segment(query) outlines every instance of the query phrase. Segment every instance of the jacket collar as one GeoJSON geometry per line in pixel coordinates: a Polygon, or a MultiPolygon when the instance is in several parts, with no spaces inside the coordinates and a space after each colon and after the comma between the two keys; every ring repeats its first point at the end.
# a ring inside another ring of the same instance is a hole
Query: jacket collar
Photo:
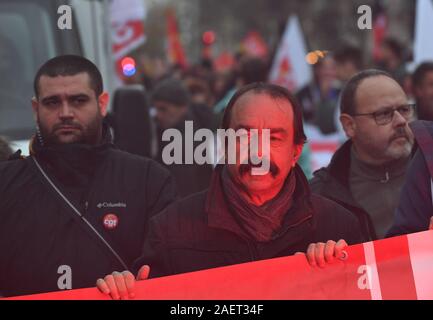
{"type": "Polygon", "coordinates": [[[330,174],[343,186],[348,188],[349,186],[350,163],[352,146],[353,144],[351,140],[348,140],[336,151],[332,158],[328,167],[330,174]]]}
{"type": "MultiPolygon", "coordinates": [[[[383,166],[382,168],[373,167],[363,163],[357,159],[353,159],[354,155],[352,140],[348,140],[337,150],[331,160],[327,169],[332,177],[342,186],[347,190],[350,190],[349,182],[351,166],[357,160],[357,165],[361,166],[364,173],[372,179],[376,178],[378,180],[385,177],[385,173],[388,172],[393,176],[399,176],[406,171],[406,166],[409,161],[410,157],[407,159],[403,159],[388,167],[383,166]]],[[[341,196],[346,197],[346,194],[341,196]]]]}
{"type": "Polygon", "coordinates": [[[111,134],[107,124],[103,126],[103,136],[101,141],[98,145],[76,144],[65,144],[53,146],[46,146],[40,143],[40,139],[32,138],[30,149],[33,156],[37,157],[58,180],[61,183],[66,186],[83,187],[89,184],[90,180],[94,175],[96,171],[101,165],[106,156],[108,151],[113,147],[111,134]]]}
{"type": "Polygon", "coordinates": [[[350,190],[349,181],[350,169],[352,141],[348,140],[335,152],[328,166],[316,172],[319,177],[323,171],[328,172],[329,176],[325,175],[321,178],[326,180],[327,187],[323,190],[323,195],[336,201],[353,207],[354,208],[359,208],[359,206],[353,198],[350,190]]]}

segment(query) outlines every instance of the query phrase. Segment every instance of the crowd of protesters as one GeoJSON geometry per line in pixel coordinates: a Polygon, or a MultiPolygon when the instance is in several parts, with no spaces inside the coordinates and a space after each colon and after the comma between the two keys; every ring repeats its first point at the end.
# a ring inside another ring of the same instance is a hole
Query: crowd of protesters
{"type": "Polygon", "coordinates": [[[37,126],[30,144],[30,157],[24,158],[12,151],[6,140],[0,139],[0,252],[0,295],[9,296],[57,290],[59,265],[70,265],[74,272],[73,289],[97,284],[100,290],[116,299],[132,296],[134,279],[143,279],[289,255],[304,253],[312,266],[328,263],[341,256],[345,246],[386,237],[429,229],[432,207],[433,147],[433,66],[433,62],[421,63],[413,73],[407,71],[403,47],[392,38],[383,43],[382,60],[373,66],[365,62],[359,48],[347,46],[326,54],[313,67],[314,78],[311,83],[295,92],[268,82],[269,60],[240,53],[231,67],[223,71],[217,70],[208,58],[190,68],[176,65],[154,74],[141,69],[137,76],[129,81],[143,85],[150,108],[153,151],[143,157],[117,148],[113,142],[117,127],[109,128],[113,120],[106,121],[109,96],[104,90],[101,75],[93,63],[81,57],[69,55],[48,60],[39,70],[34,79],[35,94],[32,104],[37,126]],[[161,138],[165,129],[178,129],[186,140],[185,121],[192,121],[195,129],[270,129],[270,172],[258,178],[251,174],[253,164],[167,164],[161,156],[167,143],[161,138]],[[303,124],[315,126],[324,136],[341,131],[345,139],[327,167],[315,172],[312,180],[307,136],[303,124]]]}
{"type": "MultiPolygon", "coordinates": [[[[304,124],[317,132],[320,137],[338,136],[338,143],[343,144],[348,136],[340,119],[341,112],[340,105],[341,94],[344,87],[353,76],[363,70],[375,68],[386,72],[399,83],[410,101],[418,103],[418,117],[423,120],[427,117],[432,94],[429,90],[428,84],[421,84],[421,79],[429,71],[428,64],[422,66],[412,74],[407,69],[406,63],[410,56],[399,42],[392,38],[387,38],[383,42],[380,52],[380,59],[376,61],[368,61],[360,48],[353,45],[342,45],[334,51],[327,52],[312,66],[313,78],[311,82],[293,92],[302,106],[304,124]]],[[[156,88],[161,96],[159,84],[171,78],[173,86],[177,81],[178,94],[165,94],[170,96],[172,110],[168,107],[164,109],[166,119],[173,122],[170,127],[176,128],[189,119],[197,123],[197,129],[204,128],[215,130],[220,122],[225,108],[236,91],[247,84],[269,81],[271,62],[270,57],[258,57],[244,52],[236,54],[230,66],[221,67],[208,58],[203,58],[202,62],[190,66],[154,64],[160,66],[151,68],[148,59],[138,68],[139,72],[129,82],[142,84],[146,88],[155,114],[154,120],[156,128],[162,116],[162,109],[151,100],[156,88]],[[181,104],[183,107],[175,108],[181,104]]],[[[190,176],[187,187],[180,178],[175,179],[182,185],[182,196],[201,190],[209,184],[209,174],[201,174],[201,178],[193,178],[194,174],[190,175],[187,168],[182,169],[175,166],[169,170],[178,172],[179,177],[190,176]]],[[[313,173],[318,167],[313,164],[313,151],[310,144],[306,144],[299,162],[308,179],[313,178],[313,173]]],[[[155,142],[160,148],[151,156],[161,163],[161,143],[155,142]]],[[[143,61],[137,56],[137,61],[143,61]]]]}

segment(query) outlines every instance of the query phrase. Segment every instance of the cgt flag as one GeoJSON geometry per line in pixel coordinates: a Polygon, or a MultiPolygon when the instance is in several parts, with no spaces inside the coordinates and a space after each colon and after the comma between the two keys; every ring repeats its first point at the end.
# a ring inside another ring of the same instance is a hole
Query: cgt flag
{"type": "Polygon", "coordinates": [[[288,23],[279,46],[276,53],[270,73],[269,80],[272,83],[285,87],[291,91],[296,91],[309,83],[312,79],[312,72],[311,67],[305,60],[307,53],[306,46],[299,20],[296,16],[291,16],[288,21],[288,23]]]}
{"type": "Polygon", "coordinates": [[[145,43],[146,37],[144,30],[144,21],[146,14],[146,10],[143,1],[137,0],[122,1],[120,0],[112,0],[110,4],[110,14],[112,38],[112,53],[115,61],[116,69],[120,77],[122,77],[122,72],[121,61],[123,57],[141,45],[145,43]]]}
{"type": "MultiPolygon", "coordinates": [[[[345,260],[335,262],[322,269],[310,267],[303,255],[273,259],[160,278],[142,281],[136,284],[136,299],[161,300],[286,300],[290,299],[315,300],[398,300],[433,299],[433,278],[430,273],[433,268],[433,231],[420,233],[347,247],[345,260]]],[[[46,299],[109,299],[95,288],[91,288],[12,298],[25,300],[46,299]]]]}

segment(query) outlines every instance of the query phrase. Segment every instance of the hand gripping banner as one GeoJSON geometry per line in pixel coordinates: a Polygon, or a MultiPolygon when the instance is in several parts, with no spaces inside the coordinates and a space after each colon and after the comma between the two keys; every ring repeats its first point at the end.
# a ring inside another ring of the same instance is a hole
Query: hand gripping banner
{"type": "MultiPolygon", "coordinates": [[[[142,281],[136,284],[136,299],[160,300],[266,300],[309,299],[391,300],[400,299],[433,299],[433,231],[420,233],[352,246],[346,249],[347,257],[344,261],[338,260],[322,269],[310,267],[305,256],[293,256],[208,270],[142,281]]],[[[18,297],[12,299],[36,300],[41,299],[67,300],[84,299],[109,299],[94,288],[18,297]]]]}

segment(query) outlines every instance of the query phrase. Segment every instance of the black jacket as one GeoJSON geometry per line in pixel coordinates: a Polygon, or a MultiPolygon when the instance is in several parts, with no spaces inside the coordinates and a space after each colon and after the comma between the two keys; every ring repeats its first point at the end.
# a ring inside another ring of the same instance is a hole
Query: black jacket
{"type": "Polygon", "coordinates": [[[355,200],[350,192],[349,181],[350,164],[351,154],[350,156],[352,142],[349,140],[335,153],[328,167],[320,169],[314,173],[314,177],[310,181],[310,185],[312,192],[332,200],[344,207],[353,213],[358,217],[362,230],[363,236],[369,240],[376,240],[377,238],[375,230],[371,219],[369,215],[355,200]]]}
{"type": "MultiPolygon", "coordinates": [[[[237,223],[230,211],[221,188],[213,188],[191,196],[173,204],[152,219],[149,226],[149,231],[143,252],[143,256],[136,262],[134,272],[146,264],[150,265],[151,277],[155,277],[188,272],[259,260],[291,255],[297,252],[305,252],[310,243],[344,239],[350,244],[361,243],[363,239],[359,231],[358,222],[354,216],[335,203],[316,195],[311,195],[307,181],[300,168],[297,168],[297,183],[294,195],[294,204],[285,217],[281,234],[275,240],[265,243],[259,243],[242,236],[240,230],[241,226],[237,223]]],[[[217,167],[215,174],[220,174],[221,169],[217,167]]]]}
{"type": "Polygon", "coordinates": [[[417,144],[417,151],[410,165],[404,186],[401,193],[400,202],[395,213],[394,223],[388,232],[387,237],[399,236],[400,235],[425,231],[429,229],[430,220],[433,215],[432,190],[433,186],[432,182],[433,174],[433,122],[420,120],[412,122],[410,126],[415,136],[417,144]]]}
{"type": "MultiPolygon", "coordinates": [[[[59,290],[58,281],[63,274],[58,267],[69,266],[72,272],[72,289],[94,286],[97,279],[116,270],[121,271],[124,267],[90,229],[66,204],[43,178],[31,157],[13,160],[0,164],[0,295],[11,296],[59,290]]],[[[82,146],[66,147],[60,152],[40,147],[35,156],[38,161],[53,181],[93,226],[118,253],[129,268],[140,254],[148,219],[166,207],[175,198],[175,186],[169,173],[154,161],[116,150],[110,143],[96,147],[82,146]],[[103,223],[108,214],[114,214],[118,219],[117,227],[109,230],[103,223]]]]}

